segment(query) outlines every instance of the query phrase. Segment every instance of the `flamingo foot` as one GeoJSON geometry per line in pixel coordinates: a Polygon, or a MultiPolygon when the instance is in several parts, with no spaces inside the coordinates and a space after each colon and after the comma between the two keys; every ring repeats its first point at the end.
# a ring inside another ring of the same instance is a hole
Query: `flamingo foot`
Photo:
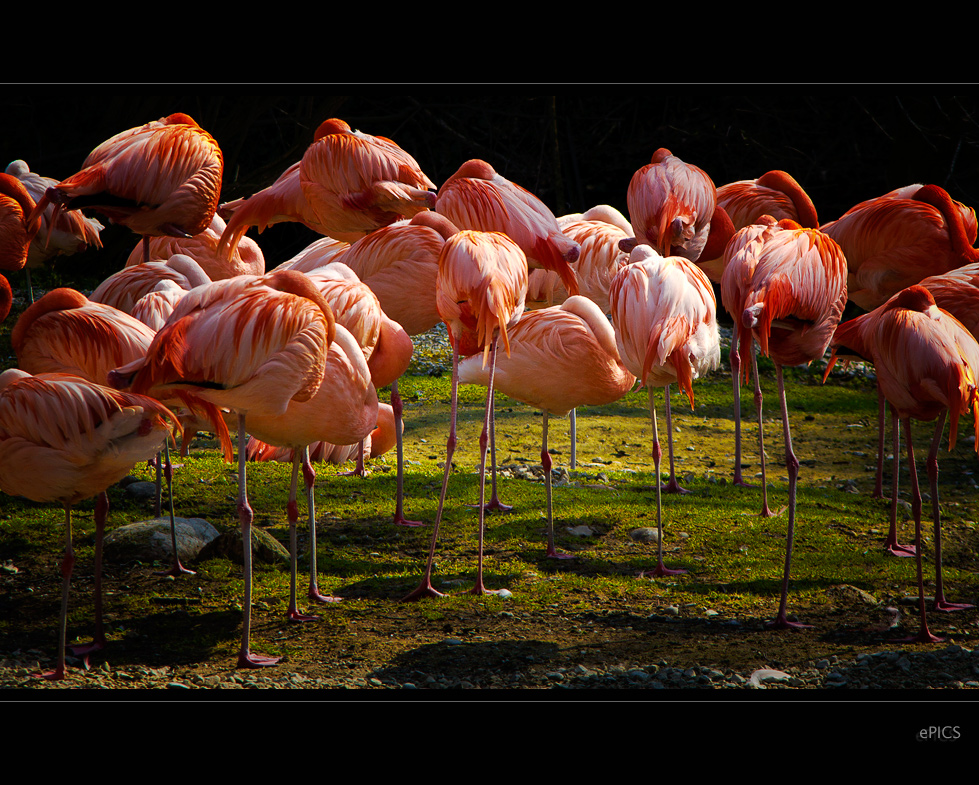
{"type": "Polygon", "coordinates": [[[774,620],[765,624],[766,629],[810,629],[814,626],[798,622],[789,621],[784,613],[778,615],[774,620]]]}
{"type": "Polygon", "coordinates": [[[52,681],[64,680],[67,676],[65,669],[61,665],[53,670],[44,672],[40,672],[32,675],[37,678],[52,681]]]}
{"type": "Polygon", "coordinates": [[[747,488],[751,488],[756,487],[756,484],[749,483],[739,478],[735,478],[732,482],[732,485],[739,487],[747,488]]]}
{"type": "Polygon", "coordinates": [[[885,551],[889,552],[891,555],[904,558],[909,557],[913,557],[917,554],[916,546],[910,545],[901,545],[895,541],[891,542],[885,543],[885,551]]]}
{"type": "Polygon", "coordinates": [[[970,609],[976,607],[972,604],[964,603],[955,603],[949,602],[943,598],[945,597],[940,598],[936,598],[933,608],[935,611],[948,612],[952,612],[960,610],[970,609]]]}
{"type": "Polygon", "coordinates": [[[773,511],[766,503],[763,507],[759,514],[760,517],[777,517],[786,511],[787,507],[783,507],[777,511],[773,511]]]}
{"type": "Polygon", "coordinates": [[[918,634],[910,637],[899,639],[895,639],[894,643],[935,643],[944,641],[944,638],[934,635],[925,627],[920,630],[918,634]]]}
{"type": "Polygon", "coordinates": [[[548,546],[545,554],[547,558],[562,559],[572,559],[576,558],[575,555],[559,551],[553,546],[548,546]]]}
{"type": "Polygon", "coordinates": [[[342,598],[334,596],[326,595],[321,594],[316,587],[311,587],[307,595],[309,600],[323,604],[334,603],[338,603],[342,601],[342,598]]]}
{"type": "Polygon", "coordinates": [[[395,513],[392,522],[395,525],[410,527],[418,527],[426,525],[423,521],[410,520],[404,517],[404,515],[400,513],[395,513]]]}
{"type": "Polygon", "coordinates": [[[297,610],[293,609],[288,612],[287,617],[288,621],[300,623],[319,620],[321,616],[301,613],[297,610]]]}
{"type": "Polygon", "coordinates": [[[661,491],[665,493],[687,494],[691,492],[691,491],[680,486],[679,483],[675,477],[671,477],[667,483],[661,486],[661,491]]]}
{"type": "Polygon", "coordinates": [[[436,590],[431,584],[430,580],[425,579],[416,589],[400,600],[403,602],[415,601],[424,598],[439,598],[447,596],[447,595],[436,590]]]}
{"type": "Polygon", "coordinates": [[[652,578],[672,575],[687,574],[687,570],[681,569],[674,569],[668,568],[661,562],[652,570],[641,572],[639,577],[646,578],[652,578]]]}
{"type": "Polygon", "coordinates": [[[273,666],[279,663],[281,657],[270,657],[263,655],[253,654],[247,651],[240,652],[237,664],[237,668],[260,668],[273,666]]]}
{"type": "Polygon", "coordinates": [[[477,585],[464,594],[472,594],[477,596],[496,595],[509,594],[508,590],[504,589],[492,590],[488,589],[483,585],[477,585]]]}
{"type": "Polygon", "coordinates": [[[185,567],[177,560],[173,566],[169,570],[159,571],[155,571],[153,574],[157,576],[167,576],[178,577],[181,575],[195,575],[196,572],[185,567]]]}
{"type": "Polygon", "coordinates": [[[94,640],[90,643],[67,647],[67,651],[74,657],[81,659],[84,663],[85,669],[89,669],[89,664],[88,660],[91,655],[104,650],[105,646],[104,641],[100,642],[94,640]]]}

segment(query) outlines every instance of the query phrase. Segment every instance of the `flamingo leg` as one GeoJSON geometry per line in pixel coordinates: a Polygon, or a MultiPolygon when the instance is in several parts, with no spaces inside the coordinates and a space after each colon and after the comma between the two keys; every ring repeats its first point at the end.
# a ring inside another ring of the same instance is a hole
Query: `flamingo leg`
{"type": "Polygon", "coordinates": [[[293,450],[292,469],[289,500],[287,504],[287,510],[290,534],[290,569],[291,573],[290,586],[290,597],[287,617],[289,621],[298,622],[303,622],[315,620],[320,618],[314,615],[299,613],[297,605],[298,539],[297,534],[298,511],[297,496],[298,475],[302,456],[299,450],[293,450]]]}
{"type": "Polygon", "coordinates": [[[497,491],[497,470],[496,453],[495,430],[495,391],[492,392],[490,403],[489,436],[490,440],[491,476],[491,496],[490,501],[486,503],[485,510],[489,512],[507,512],[512,510],[512,506],[500,502],[497,491]]]}
{"type": "Polygon", "coordinates": [[[903,419],[903,426],[908,457],[908,461],[912,487],[912,508],[915,520],[916,564],[919,595],[919,611],[921,618],[921,627],[918,634],[909,638],[903,639],[896,642],[918,642],[931,643],[938,642],[944,639],[932,634],[928,628],[924,595],[921,537],[921,498],[914,456],[910,422],[910,417],[903,419]]]}
{"type": "Polygon", "coordinates": [[[662,551],[663,532],[661,507],[663,486],[660,482],[660,472],[662,451],[659,439],[653,388],[648,388],[650,414],[654,439],[652,454],[654,460],[655,486],[657,500],[658,560],[657,566],[654,570],[641,572],[640,577],[658,577],[667,575],[684,574],[687,570],[667,568],[663,562],[662,551]]]}
{"type": "Polygon", "coordinates": [[[552,478],[551,473],[552,463],[547,446],[547,439],[549,419],[548,411],[543,410],[541,459],[545,480],[548,528],[548,541],[546,556],[550,558],[563,559],[575,558],[573,555],[557,551],[555,544],[554,537],[552,498],[552,478]]]}
{"type": "Polygon", "coordinates": [[[314,491],[315,471],[310,460],[308,446],[302,450],[302,469],[307,503],[310,563],[309,568],[309,582],[308,599],[321,603],[333,603],[340,602],[342,598],[329,595],[325,595],[319,592],[317,580],[318,573],[316,524],[314,491]]]}
{"type": "Polygon", "coordinates": [[[932,501],[934,528],[934,539],[936,583],[934,610],[948,612],[973,608],[975,605],[964,603],[953,603],[946,600],[943,584],[942,569],[942,555],[940,513],[938,485],[938,467],[937,456],[945,423],[947,412],[942,411],[937,420],[935,431],[930,450],[927,464],[932,501]]]}
{"type": "Polygon", "coordinates": [[[744,481],[742,475],[742,462],[741,457],[742,453],[741,434],[741,403],[740,388],[741,360],[738,346],[737,321],[733,327],[730,352],[730,356],[734,402],[735,434],[735,460],[733,484],[742,487],[751,487],[749,483],[744,481]]]}
{"type": "Polygon", "coordinates": [[[65,656],[66,651],[67,615],[71,576],[75,560],[72,542],[71,508],[65,504],[66,546],[61,566],[62,578],[62,595],[61,610],[59,622],[59,645],[56,669],[36,675],[47,680],[63,680],[66,676],[65,656]]]}
{"type": "Polygon", "coordinates": [[[272,666],[278,663],[280,658],[254,654],[250,653],[250,640],[252,589],[252,553],[251,530],[254,514],[247,498],[245,447],[247,436],[245,428],[245,414],[238,413],[238,476],[239,486],[237,503],[241,528],[243,548],[244,576],[243,621],[242,635],[237,667],[242,668],[255,668],[272,666]]]}
{"type": "Polygon", "coordinates": [[[892,442],[894,458],[889,532],[885,544],[885,549],[893,555],[900,557],[910,557],[915,555],[917,547],[899,544],[897,540],[897,512],[899,477],[899,460],[900,446],[898,422],[896,411],[892,405],[891,409],[892,421],[892,442]]]}
{"type": "Polygon", "coordinates": [[[776,629],[812,627],[801,623],[789,621],[787,617],[787,601],[795,522],[797,483],[799,468],[799,462],[792,448],[791,436],[785,391],[784,377],[781,365],[775,364],[781,407],[786,458],[786,465],[789,478],[789,499],[785,565],[779,609],[775,620],[769,623],[767,627],[776,629]]]}
{"type": "Polygon", "coordinates": [[[577,455],[577,451],[576,447],[577,443],[576,434],[577,434],[576,421],[576,409],[572,409],[570,413],[570,434],[571,446],[570,469],[572,471],[576,470],[577,455]]]}
{"type": "Polygon", "coordinates": [[[397,379],[392,383],[391,398],[391,405],[394,413],[395,423],[397,462],[397,485],[396,508],[393,519],[393,524],[411,527],[416,527],[424,524],[420,521],[410,520],[405,517],[403,508],[404,488],[404,466],[402,426],[403,418],[403,402],[398,390],[398,383],[397,379]]]}
{"type": "Polygon", "coordinates": [[[777,515],[769,507],[767,496],[767,476],[764,443],[763,420],[763,398],[757,364],[757,355],[752,344],[752,370],[754,378],[754,398],[756,406],[758,425],[759,459],[761,471],[762,501],[761,517],[770,517],[777,515]]]}
{"type": "Polygon", "coordinates": [[[488,444],[491,427],[493,410],[495,367],[497,337],[494,333],[489,354],[489,375],[483,426],[479,441],[480,455],[479,517],[479,544],[476,582],[470,593],[478,595],[499,594],[501,590],[488,590],[485,586],[483,578],[483,559],[486,505],[485,507],[485,491],[486,461],[488,444]]]}
{"type": "Polygon", "coordinates": [[[665,392],[665,401],[666,423],[668,447],[668,454],[670,470],[670,478],[667,484],[663,486],[663,491],[667,493],[675,493],[686,494],[690,491],[680,486],[675,474],[673,438],[673,431],[671,411],[670,390],[670,385],[666,385],[665,392]]]}
{"type": "Polygon", "coordinates": [[[172,486],[173,466],[170,457],[169,442],[164,442],[164,475],[166,479],[168,488],[169,510],[171,537],[171,544],[173,556],[173,565],[170,570],[153,573],[157,575],[170,575],[174,577],[184,574],[193,575],[195,571],[183,567],[180,561],[176,537],[175,517],[172,486]]]}
{"type": "MultiPolygon", "coordinates": [[[[877,387],[878,399],[878,450],[876,470],[875,486],[871,498],[883,498],[883,472],[885,441],[885,399],[879,383],[877,387]]],[[[896,420],[893,429],[896,433],[897,427],[896,420]]]]}
{"type": "Polygon", "coordinates": [[[458,365],[459,357],[457,348],[453,342],[453,368],[451,394],[450,430],[447,442],[444,474],[435,523],[434,523],[426,568],[420,585],[414,590],[402,599],[402,601],[411,601],[426,597],[444,597],[443,593],[439,592],[432,586],[431,579],[438,534],[446,496],[452,458],[457,441],[456,430],[458,390],[458,365]]]}
{"type": "Polygon", "coordinates": [[[95,616],[95,632],[92,643],[66,648],[72,655],[83,660],[85,668],[89,668],[89,655],[104,650],[106,642],[103,618],[103,601],[102,576],[104,534],[109,504],[107,493],[103,492],[96,498],[95,515],[96,530],[95,545],[95,562],[94,566],[95,574],[94,598],[95,616]]]}

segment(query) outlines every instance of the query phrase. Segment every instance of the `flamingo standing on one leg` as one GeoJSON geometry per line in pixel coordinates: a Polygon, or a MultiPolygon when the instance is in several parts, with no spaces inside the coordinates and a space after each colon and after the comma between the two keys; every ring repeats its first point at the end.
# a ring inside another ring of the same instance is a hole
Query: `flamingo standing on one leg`
{"type": "Polygon", "coordinates": [[[840,325],[833,339],[837,351],[870,358],[877,372],[881,390],[902,421],[912,480],[912,508],[915,516],[917,568],[921,630],[912,641],[929,642],[941,640],[928,631],[925,609],[921,556],[921,496],[918,486],[910,422],[912,418],[926,421],[937,420],[927,462],[933,510],[936,571],[935,610],[948,611],[974,607],[968,604],[950,603],[945,598],[942,577],[940,516],[937,480],[938,476],[937,455],[946,418],[950,415],[949,449],[954,448],[959,417],[973,408],[976,434],[979,438],[979,344],[970,332],[952,315],[938,307],[932,293],[923,286],[915,285],[900,292],[874,311],[840,325]]]}
{"type": "Polygon", "coordinates": [[[741,354],[750,353],[752,340],[758,342],[761,353],[772,358],[775,364],[782,414],[787,469],[789,478],[789,506],[785,565],[779,610],[772,626],[778,628],[806,626],[788,620],[786,610],[792,549],[795,526],[796,492],[799,462],[792,449],[783,367],[804,364],[823,356],[839,323],[847,299],[846,261],[838,244],[816,229],[807,229],[790,220],[777,221],[764,215],[758,223],[740,230],[730,242],[728,249],[742,248],[744,252],[733,253],[725,266],[724,282],[735,279],[739,284],[724,301],[729,312],[736,316],[743,330],[738,337],[741,354]]]}
{"type": "Polygon", "coordinates": [[[218,143],[187,114],[177,113],[119,133],[97,146],[86,158],[80,171],[47,189],[31,216],[39,217],[51,202],[61,209],[94,209],[114,223],[124,225],[143,238],[145,261],[149,261],[149,237],[163,235],[189,238],[200,233],[208,227],[217,208],[223,177],[223,157],[218,143]]]}
{"type": "MultiPolygon", "coordinates": [[[[107,488],[125,477],[135,464],[153,456],[170,434],[169,420],[179,429],[175,416],[164,406],[151,398],[113,390],[67,374],[42,374],[33,376],[19,369],[10,369],[0,374],[0,488],[7,494],[22,496],[38,502],[60,502],[65,510],[66,544],[62,568],[63,582],[57,665],[45,678],[59,680],[65,678],[66,631],[68,598],[73,564],[71,509],[81,500],[96,496],[96,540],[101,543],[108,507],[107,488]]],[[[76,655],[85,657],[104,647],[105,639],[102,621],[101,560],[98,550],[96,557],[96,629],[93,644],[72,650],[76,655]]]]}
{"type": "Polygon", "coordinates": [[[238,414],[238,507],[243,540],[245,593],[243,627],[237,667],[264,667],[276,664],[279,659],[250,653],[250,630],[252,583],[251,550],[252,509],[248,502],[246,482],[246,417],[283,416],[292,401],[310,400],[320,388],[336,327],[330,307],[305,275],[291,271],[281,271],[262,276],[239,276],[195,288],[184,296],[154,340],[145,359],[112,371],[111,384],[168,401],[172,400],[209,417],[220,440],[227,460],[233,457],[231,439],[220,408],[238,414]]]}
{"type": "MultiPolygon", "coordinates": [[[[560,305],[525,313],[508,333],[510,351],[508,355],[497,359],[493,386],[508,396],[543,410],[541,459],[544,472],[547,499],[548,541],[546,555],[552,558],[571,558],[570,554],[560,553],[555,548],[552,502],[551,458],[546,447],[549,415],[564,416],[577,406],[607,404],[619,399],[632,388],[636,378],[626,368],[619,356],[614,332],[607,318],[591,300],[582,296],[572,296],[560,305]]],[[[490,371],[482,365],[480,356],[472,356],[459,362],[459,382],[488,385],[490,371]]]]}
{"type": "Polygon", "coordinates": [[[486,453],[492,405],[497,339],[502,338],[505,349],[509,352],[509,332],[523,314],[527,285],[527,260],[519,246],[507,236],[498,232],[463,230],[452,236],[445,244],[440,254],[437,284],[437,303],[439,312],[447,326],[453,350],[453,365],[450,432],[447,442],[444,475],[426,568],[420,585],[405,597],[406,601],[443,595],[432,587],[431,580],[435,551],[456,441],[456,421],[460,358],[481,353],[484,363],[490,363],[486,408],[480,442],[479,545],[477,581],[472,591],[477,594],[491,593],[484,585],[482,571],[486,453]]]}
{"type": "MultiPolygon", "coordinates": [[[[672,430],[668,387],[675,382],[686,394],[693,408],[694,402],[692,382],[702,374],[717,367],[720,360],[719,335],[716,317],[716,301],[709,279],[695,264],[680,256],[663,257],[647,245],[637,245],[631,251],[629,264],[622,268],[613,280],[609,294],[617,345],[624,364],[649,392],[649,406],[654,440],[653,451],[657,505],[658,551],[657,567],[647,574],[654,576],[677,574],[686,571],[666,568],[662,556],[662,512],[660,468],[661,453],[653,393],[653,387],[666,387],[667,429],[672,430]]],[[[672,435],[670,435],[670,457],[672,478],[672,435]]]]}

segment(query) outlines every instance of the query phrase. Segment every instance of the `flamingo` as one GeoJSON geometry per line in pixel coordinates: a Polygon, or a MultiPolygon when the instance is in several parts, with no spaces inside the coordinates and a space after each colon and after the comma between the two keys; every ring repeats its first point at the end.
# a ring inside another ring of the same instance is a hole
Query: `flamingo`
{"type": "MultiPolygon", "coordinates": [[[[70,255],[86,251],[89,247],[102,248],[99,234],[104,227],[95,219],[84,216],[80,211],[62,212],[56,216],[55,205],[48,205],[41,217],[41,223],[38,233],[30,245],[27,260],[24,268],[26,277],[30,302],[34,302],[30,271],[42,266],[56,255],[70,255]]],[[[9,163],[5,172],[21,181],[35,203],[43,197],[47,188],[57,184],[57,180],[31,172],[27,163],[20,158],[9,163]]]]}
{"type": "Polygon", "coordinates": [[[105,647],[101,589],[101,545],[108,508],[106,489],[126,476],[134,465],[154,455],[171,433],[168,422],[179,428],[173,413],[154,399],[113,390],[67,374],[30,374],[20,369],[9,369],[0,374],[0,491],[42,503],[58,502],[64,507],[66,532],[65,553],[61,567],[63,578],[57,666],[42,677],[57,681],[65,678],[67,610],[73,562],[71,509],[80,501],[96,496],[96,577],[95,594],[96,628],[93,643],[72,650],[74,655],[85,657],[105,647]]]}
{"type": "Polygon", "coordinates": [[[665,148],[658,148],[652,156],[651,162],[635,172],[630,181],[627,194],[628,213],[636,237],[622,241],[622,250],[629,251],[638,244],[646,244],[663,256],[679,255],[692,261],[699,259],[707,242],[716,203],[716,188],[710,177],[699,167],[686,163],[665,148]]]}
{"type": "Polygon", "coordinates": [[[453,365],[450,432],[447,441],[444,475],[426,568],[420,585],[405,597],[405,601],[444,596],[433,587],[431,581],[435,550],[446,494],[456,440],[456,421],[460,358],[481,353],[484,365],[488,362],[490,369],[483,429],[480,439],[479,547],[477,579],[472,594],[500,593],[487,590],[483,581],[483,539],[485,508],[484,501],[487,440],[492,410],[492,395],[497,343],[500,338],[509,354],[509,332],[523,314],[527,285],[527,258],[518,244],[503,233],[462,229],[447,240],[440,254],[437,282],[437,304],[439,312],[448,329],[453,351],[453,365]]]}
{"type": "Polygon", "coordinates": [[[839,325],[833,340],[835,348],[831,363],[838,352],[853,352],[874,362],[882,392],[902,423],[912,481],[912,507],[915,517],[917,571],[921,625],[918,635],[908,640],[919,642],[935,642],[941,639],[930,633],[927,625],[921,559],[921,500],[913,451],[911,419],[937,422],[927,461],[933,510],[936,572],[935,610],[950,611],[974,607],[969,604],[951,603],[946,600],[942,580],[941,542],[937,455],[946,419],[950,420],[949,451],[955,446],[959,417],[973,408],[978,451],[979,447],[979,344],[970,332],[953,316],[937,306],[935,297],[924,286],[914,285],[897,294],[876,310],[839,325]]]}
{"type": "MultiPolygon", "coordinates": [[[[755,179],[738,180],[718,187],[716,191],[716,204],[728,216],[732,227],[731,234],[755,222],[763,215],[769,215],[778,220],[787,218],[795,221],[805,228],[819,228],[817,211],[811,199],[795,178],[781,170],[772,170],[755,179]]],[[[723,257],[724,245],[718,253],[704,252],[697,261],[712,282],[720,284],[723,273],[723,257]]]]}
{"type": "MultiPolygon", "coordinates": [[[[329,257],[350,268],[376,296],[382,311],[405,330],[408,336],[419,335],[433,328],[440,320],[436,303],[436,281],[439,255],[446,240],[459,230],[447,218],[433,211],[424,211],[412,217],[379,229],[329,257]]],[[[403,507],[404,462],[403,453],[403,404],[398,389],[398,377],[391,384],[391,404],[396,422],[395,428],[397,455],[397,496],[394,524],[407,525],[418,523],[405,518],[403,507]]],[[[494,474],[491,504],[498,503],[494,474]]]]}
{"type": "MultiPolygon", "coordinates": [[[[620,250],[619,244],[621,240],[633,237],[631,225],[619,211],[608,205],[596,205],[583,213],[562,216],[557,219],[558,225],[567,236],[579,244],[580,252],[575,268],[580,294],[589,298],[605,313],[609,313],[608,290],[612,279],[621,267],[628,263],[628,252],[620,250]]],[[[533,269],[529,273],[527,308],[531,310],[564,302],[569,295],[556,272],[543,269],[533,269]]]]}
{"type": "MultiPolygon", "coordinates": [[[[976,237],[976,217],[973,209],[951,198],[947,191],[937,186],[912,184],[855,205],[837,220],[823,225],[822,230],[841,245],[848,262],[848,287],[850,299],[864,311],[870,311],[880,306],[895,293],[932,275],[938,275],[979,261],[979,250],[973,247],[976,237]]],[[[885,405],[883,394],[878,390],[878,469],[874,497],[882,497],[882,482],[885,405]]]]}
{"type": "Polygon", "coordinates": [[[2,275],[0,275],[0,323],[4,322],[11,311],[13,300],[13,294],[8,280],[2,275]]]}
{"type": "Polygon", "coordinates": [[[839,323],[847,299],[846,260],[839,245],[817,229],[805,228],[788,219],[777,222],[770,216],[762,216],[758,224],[743,228],[729,243],[723,283],[725,287],[724,305],[741,326],[737,347],[740,353],[752,355],[751,341],[758,341],[761,353],[774,361],[779,390],[789,485],[789,497],[786,554],[780,604],[776,618],[770,626],[779,628],[807,626],[788,620],[786,610],[795,521],[797,480],[799,462],[792,449],[783,367],[805,364],[823,356],[839,323]]]}
{"type": "MultiPolygon", "coordinates": [[[[291,577],[290,600],[287,616],[290,621],[309,621],[318,617],[298,612],[296,595],[297,552],[296,529],[298,510],[296,503],[298,469],[302,467],[307,503],[310,544],[310,575],[308,596],[311,600],[322,603],[336,602],[337,598],[320,594],[317,584],[316,527],[313,488],[315,473],[309,455],[309,445],[315,442],[332,442],[338,444],[360,443],[372,432],[378,420],[378,401],[371,374],[361,348],[352,334],[338,321],[335,325],[335,334],[328,353],[322,379],[315,395],[306,401],[291,400],[283,414],[251,414],[248,421],[248,430],[255,438],[274,445],[293,449],[292,479],[287,510],[290,526],[291,577]]],[[[240,442],[242,452],[246,451],[245,442],[240,442]]]]}
{"type": "Polygon", "coordinates": [[[478,159],[471,159],[463,164],[439,189],[435,209],[460,229],[501,232],[511,238],[522,250],[530,268],[541,268],[556,271],[570,296],[580,294],[575,270],[570,265],[578,259],[581,247],[562,232],[554,215],[538,197],[497,173],[488,162],[478,159]]]}
{"type": "Polygon", "coordinates": [[[237,667],[257,668],[275,665],[279,659],[250,652],[250,631],[252,587],[251,544],[252,508],[248,502],[245,451],[247,417],[282,416],[292,402],[312,399],[320,387],[336,325],[331,310],[311,282],[303,274],[287,270],[256,277],[237,276],[193,289],[182,298],[165,326],[158,333],[144,359],[116,369],[110,375],[110,384],[167,401],[174,401],[209,417],[229,462],[233,456],[231,438],[219,409],[226,409],[237,414],[238,440],[238,506],[244,553],[244,619],[237,667]]]}
{"type": "MultiPolygon", "coordinates": [[[[971,225],[964,220],[962,205],[954,201],[944,189],[934,185],[925,185],[916,190],[911,198],[888,195],[860,203],[835,221],[823,225],[820,230],[840,244],[847,259],[849,298],[862,309],[867,312],[883,304],[889,297],[928,276],[939,274],[979,261],[979,250],[971,246],[975,239],[974,218],[971,225]]],[[[907,189],[898,193],[907,195],[907,189]]]]}
{"type": "Polygon", "coordinates": [[[0,173],[0,270],[9,271],[16,271],[24,268],[28,259],[30,245],[40,229],[41,225],[40,215],[34,215],[36,204],[23,184],[15,177],[6,173],[0,173]]]}
{"type": "MultiPolygon", "coordinates": [[[[399,450],[396,506],[393,521],[396,525],[417,526],[422,524],[405,517],[403,510],[403,457],[400,432],[402,426],[400,398],[396,390],[397,381],[405,372],[410,364],[413,351],[412,341],[402,326],[388,316],[381,308],[378,298],[368,286],[345,264],[338,261],[307,274],[331,306],[337,321],[349,329],[362,348],[375,388],[381,388],[392,385],[392,406],[396,406],[396,430],[399,450]]],[[[363,474],[363,449],[359,454],[357,472],[363,474]]]]}
{"type": "Polygon", "coordinates": [[[649,407],[654,439],[653,452],[657,501],[658,555],[657,567],[649,573],[651,577],[684,573],[685,570],[666,568],[662,556],[662,527],[660,465],[661,455],[653,387],[665,387],[667,427],[669,438],[671,473],[670,487],[683,491],[676,482],[673,469],[672,434],[669,385],[676,383],[686,394],[693,409],[694,403],[693,380],[719,365],[720,351],[715,296],[707,276],[692,262],[680,256],[662,257],[648,245],[637,245],[630,251],[630,263],[621,269],[613,280],[609,294],[617,346],[625,366],[649,390],[649,407]]]}
{"type": "MultiPolygon", "coordinates": [[[[938,308],[954,317],[975,337],[979,336],[979,263],[964,266],[950,272],[925,278],[918,284],[930,292],[938,308]]],[[[885,550],[897,556],[914,556],[915,547],[898,544],[896,531],[897,521],[897,493],[896,486],[899,455],[898,430],[898,415],[891,405],[894,464],[894,490],[892,494],[890,527],[885,543],[885,550]]],[[[884,422],[881,418],[877,470],[874,498],[882,498],[883,468],[884,422]]],[[[864,317],[857,317],[861,321],[846,330],[861,331],[861,325],[868,323],[864,317]]],[[[870,357],[856,357],[870,363],[870,357]]],[[[879,398],[885,400],[882,392],[878,386],[879,398]]],[[[840,352],[834,348],[834,355],[840,356],[840,352]]]]}
{"type": "MultiPolygon", "coordinates": [[[[81,293],[71,288],[57,288],[45,294],[23,312],[11,332],[11,343],[18,360],[18,367],[34,375],[45,373],[68,373],[97,384],[107,385],[111,370],[144,357],[157,332],[134,317],[111,306],[89,300],[81,293]]],[[[194,574],[180,563],[176,540],[176,524],[171,490],[169,496],[173,565],[166,575],[194,574]]],[[[162,476],[165,472],[168,487],[172,481],[172,472],[168,457],[164,471],[161,456],[156,455],[157,481],[156,514],[161,514],[162,476]]]]}
{"type": "Polygon", "coordinates": [[[81,170],[49,188],[37,204],[32,216],[39,216],[51,202],[63,209],[93,208],[114,223],[124,225],[143,238],[144,261],[149,261],[149,237],[154,236],[191,237],[207,229],[217,208],[223,177],[223,157],[218,143],[187,114],[175,113],[168,116],[116,134],[96,147],[85,160],[81,170]]]}
{"type": "MultiPolygon", "coordinates": [[[[577,406],[606,404],[616,401],[631,389],[636,377],[626,369],[620,357],[612,327],[598,306],[584,296],[572,296],[559,305],[525,313],[508,334],[510,351],[508,355],[497,359],[494,387],[509,397],[540,409],[543,414],[541,459],[544,472],[547,502],[548,536],[546,555],[551,558],[571,558],[570,554],[558,552],[555,546],[552,505],[551,460],[547,445],[549,415],[564,417],[577,406]]],[[[480,356],[471,356],[459,362],[459,383],[488,385],[490,370],[482,365],[480,356]]]]}
{"type": "Polygon", "coordinates": [[[200,265],[192,258],[184,254],[176,254],[166,260],[149,261],[136,266],[126,267],[109,276],[98,285],[89,297],[90,300],[110,305],[131,315],[137,303],[150,292],[167,289],[173,284],[185,291],[213,282],[200,265]]]}
{"type": "MultiPolygon", "coordinates": [[[[207,227],[201,232],[189,238],[168,236],[151,237],[149,241],[149,259],[167,260],[178,254],[189,256],[200,266],[210,280],[219,280],[237,275],[260,275],[266,272],[264,254],[256,241],[248,237],[241,237],[229,259],[218,253],[218,245],[226,227],[225,220],[216,212],[207,227]]],[[[144,263],[143,249],[138,244],[130,254],[125,267],[131,267],[144,263]]]]}

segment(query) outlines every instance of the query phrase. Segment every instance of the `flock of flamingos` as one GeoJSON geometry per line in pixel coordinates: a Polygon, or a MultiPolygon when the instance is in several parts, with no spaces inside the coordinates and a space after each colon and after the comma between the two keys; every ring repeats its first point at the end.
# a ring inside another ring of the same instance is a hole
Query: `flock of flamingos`
{"type": "MultiPolygon", "coordinates": [[[[228,462],[236,457],[230,430],[237,428],[238,505],[245,558],[244,614],[238,667],[265,667],[278,661],[250,651],[251,557],[245,458],[274,456],[293,463],[289,508],[292,568],[289,618],[306,621],[296,602],[297,476],[302,473],[315,546],[312,459],[359,460],[398,445],[398,484],[394,524],[419,525],[405,517],[402,498],[401,407],[397,385],[411,358],[412,337],[445,322],[453,350],[452,412],[442,486],[425,575],[406,600],[440,596],[430,579],[456,438],[457,389],[461,381],[488,387],[481,445],[479,574],[474,592],[488,593],[481,574],[487,445],[492,441],[494,389],[544,411],[542,454],[548,494],[548,557],[567,557],[554,547],[547,431],[548,416],[617,400],[638,383],[648,388],[656,477],[662,459],[653,389],[663,387],[668,435],[671,385],[693,402],[693,380],[720,364],[716,294],[735,324],[730,355],[736,418],[735,482],[741,484],[739,386],[753,377],[760,424],[761,402],[754,345],[776,365],[789,481],[788,533],[783,583],[774,627],[801,626],[786,614],[799,463],[792,450],[783,370],[831,354],[830,363],[857,358],[875,365],[880,399],[879,486],[887,405],[892,413],[896,458],[899,420],[913,470],[911,419],[937,422],[928,467],[935,463],[947,418],[954,445],[959,417],[973,408],[979,435],[979,257],[975,212],[934,185],[908,185],[856,205],[836,220],[820,225],[812,202],[791,175],[781,171],[717,187],[706,172],[661,148],[633,174],[626,196],[629,218],[607,204],[558,219],[536,196],[474,158],[437,187],[408,152],[389,139],[359,132],[338,118],[323,121],[304,155],[270,186],[247,198],[221,204],[223,156],[215,139],[187,115],[178,113],[117,134],[93,149],[77,173],[59,181],[38,175],[18,159],[0,175],[0,269],[22,275],[31,301],[10,333],[19,366],[0,373],[0,490],[39,502],[58,502],[65,508],[66,536],[58,661],[46,678],[65,679],[66,615],[72,564],[71,508],[96,496],[96,636],[71,652],[82,658],[102,648],[100,553],[109,488],[139,462],[155,458],[170,482],[169,444],[203,429],[216,433],[228,462]],[[52,257],[100,244],[98,218],[129,227],[140,239],[126,265],[87,297],[71,288],[55,289],[34,301],[29,274],[52,257]],[[268,273],[259,247],[245,232],[283,221],[300,222],[323,237],[268,273]],[[866,313],[840,324],[848,300],[866,313]],[[376,390],[391,386],[391,405],[379,403],[376,390]]],[[[916,545],[900,545],[892,527],[885,548],[917,559],[921,630],[913,640],[937,641],[927,628],[921,558],[921,493],[911,470],[916,545]]],[[[935,513],[936,611],[972,607],[947,602],[942,586],[936,472],[930,471],[935,513]]],[[[670,481],[657,489],[657,523],[662,530],[661,492],[683,492],[672,473],[672,440],[668,438],[670,481]]],[[[8,316],[13,298],[8,280],[0,275],[0,321],[8,316]]],[[[312,547],[309,598],[329,602],[316,588],[316,556],[312,547]]],[[[663,563],[661,545],[655,576],[674,572],[663,563]]],[[[187,572],[175,554],[172,575],[187,572]]]]}

